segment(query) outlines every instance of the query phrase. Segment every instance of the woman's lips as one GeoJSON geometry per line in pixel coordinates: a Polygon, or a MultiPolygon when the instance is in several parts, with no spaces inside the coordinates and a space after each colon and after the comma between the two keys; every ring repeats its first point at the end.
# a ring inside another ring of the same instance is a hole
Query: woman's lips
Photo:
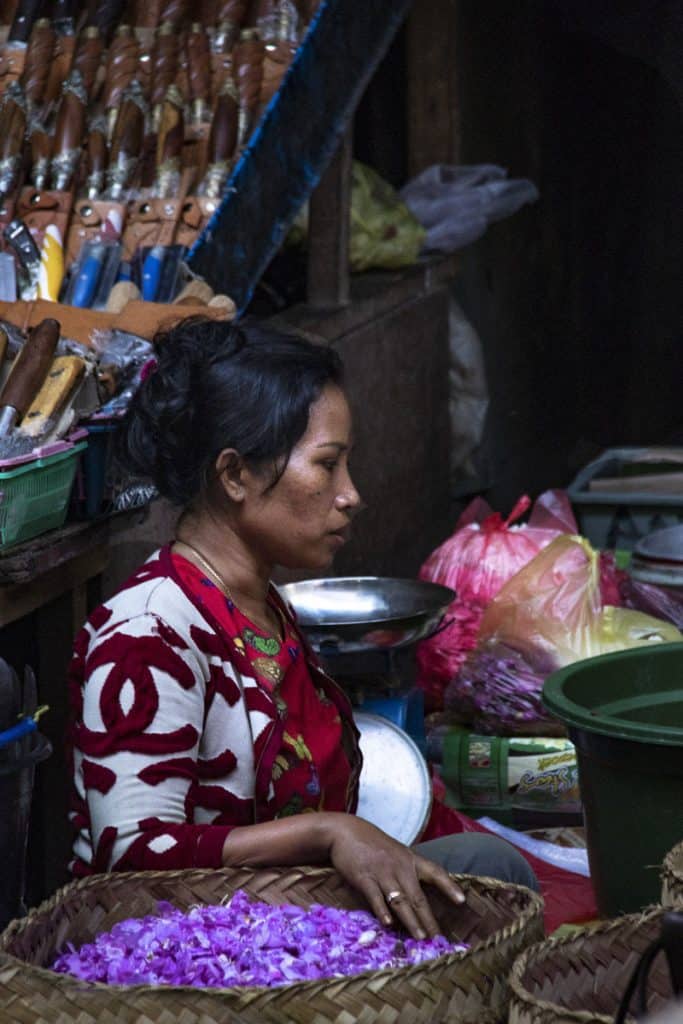
{"type": "Polygon", "coordinates": [[[347,527],[336,531],[330,531],[329,536],[339,544],[341,545],[346,543],[349,539],[350,535],[350,529],[347,527]]]}

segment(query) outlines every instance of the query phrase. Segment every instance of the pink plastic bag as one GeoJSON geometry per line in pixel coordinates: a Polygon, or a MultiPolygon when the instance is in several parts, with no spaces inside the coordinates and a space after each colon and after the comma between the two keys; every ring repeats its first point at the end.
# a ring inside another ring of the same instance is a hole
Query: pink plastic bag
{"type": "Polygon", "coordinates": [[[427,558],[420,571],[420,578],[448,586],[456,591],[458,599],[485,605],[499,592],[502,586],[560,533],[576,533],[578,528],[566,494],[561,491],[548,491],[541,495],[535,503],[527,525],[514,525],[531,506],[531,500],[526,494],[520,498],[506,519],[499,513],[494,513],[483,499],[477,498],[463,512],[452,535],[427,558]]]}
{"type": "Polygon", "coordinates": [[[577,527],[566,492],[550,490],[536,500],[527,525],[513,525],[531,506],[531,499],[523,494],[506,520],[482,499],[477,497],[462,513],[453,535],[430,555],[420,570],[420,578],[450,586],[458,595],[446,611],[444,627],[433,637],[419,644],[417,649],[418,685],[425,693],[425,702],[428,712],[443,708],[443,692],[462,666],[468,654],[476,645],[480,621],[485,608],[505,584],[539,552],[561,533],[576,532],[577,527]]]}

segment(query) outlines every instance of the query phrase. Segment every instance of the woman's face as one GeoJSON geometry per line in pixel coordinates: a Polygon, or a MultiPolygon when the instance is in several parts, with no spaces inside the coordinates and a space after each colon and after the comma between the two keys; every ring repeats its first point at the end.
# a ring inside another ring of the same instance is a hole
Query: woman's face
{"type": "Polygon", "coordinates": [[[264,491],[264,476],[243,470],[245,495],[240,508],[238,529],[243,540],[257,556],[269,563],[291,568],[322,570],[329,566],[335,554],[348,539],[351,521],[360,504],[360,498],[350,477],[348,462],[352,439],[351,413],[342,389],[329,384],[311,407],[307,430],[292,451],[285,471],[274,487],[264,491]]]}

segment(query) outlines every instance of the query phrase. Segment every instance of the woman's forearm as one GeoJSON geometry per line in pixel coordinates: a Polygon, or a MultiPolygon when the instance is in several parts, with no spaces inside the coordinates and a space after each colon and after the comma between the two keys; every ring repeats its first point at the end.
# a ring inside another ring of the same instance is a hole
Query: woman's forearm
{"type": "Polygon", "coordinates": [[[339,812],[317,812],[300,814],[277,820],[233,828],[223,844],[222,864],[228,868],[244,865],[267,866],[323,863],[328,860],[335,832],[349,816],[339,812]]]}

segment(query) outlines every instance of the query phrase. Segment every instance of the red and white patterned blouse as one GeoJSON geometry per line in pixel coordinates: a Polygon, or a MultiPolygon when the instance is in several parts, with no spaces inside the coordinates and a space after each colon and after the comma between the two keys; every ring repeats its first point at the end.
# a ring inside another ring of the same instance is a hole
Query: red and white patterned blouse
{"type": "Polygon", "coordinates": [[[219,867],[223,844],[231,828],[308,810],[356,810],[361,760],[357,733],[346,696],[320,668],[297,628],[292,614],[273,588],[269,599],[282,615],[284,634],[280,641],[261,633],[196,566],[164,547],[149,559],[113,598],[94,612],[76,639],[69,680],[72,721],[69,735],[73,772],[72,823],[76,832],[72,870],[78,877],[95,871],[219,867]]]}

